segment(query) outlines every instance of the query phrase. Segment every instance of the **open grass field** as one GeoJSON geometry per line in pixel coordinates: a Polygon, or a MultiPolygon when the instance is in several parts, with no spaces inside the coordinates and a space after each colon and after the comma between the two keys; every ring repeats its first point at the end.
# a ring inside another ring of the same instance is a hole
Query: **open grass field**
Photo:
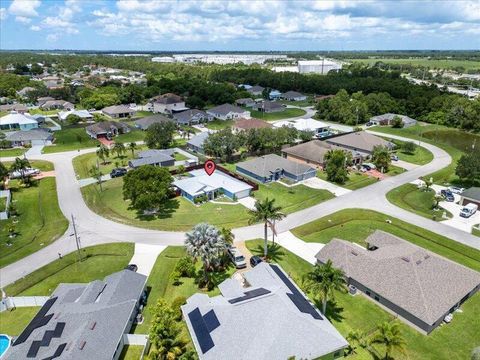
{"type": "MultiPolygon", "coordinates": [[[[359,189],[377,182],[378,180],[373,177],[357,171],[352,171],[349,175],[349,179],[343,184],[339,186],[341,186],[348,189],[353,190],[359,189]]],[[[327,182],[327,176],[325,171],[319,170],[317,173],[317,177],[327,182]]]]}
{"type": "MultiPolygon", "coordinates": [[[[480,238],[480,229],[475,228],[472,228],[472,234],[476,236],[479,236],[480,238]]],[[[480,226],[476,226],[478,227],[480,228],[480,226]]]]}
{"type": "MultiPolygon", "coordinates": [[[[475,270],[480,271],[480,251],[458,243],[449,239],[396,219],[390,218],[391,224],[386,223],[387,216],[373,211],[354,209],[348,209],[336,213],[308,224],[299,227],[294,230],[295,235],[306,241],[326,243],[335,237],[354,242],[364,246],[366,237],[377,229],[389,232],[413,243],[475,270]]],[[[477,320],[480,315],[480,294],[477,294],[462,305],[463,313],[455,313],[454,319],[451,324],[440,327],[427,336],[421,334],[405,324],[401,324],[402,332],[407,342],[407,355],[395,357],[395,359],[469,359],[470,354],[474,347],[478,346],[478,333],[480,329],[480,324],[477,320]]],[[[340,309],[341,313],[329,317],[337,328],[344,336],[352,329],[359,329],[368,332],[372,327],[372,322],[378,323],[393,317],[372,302],[360,296],[353,297],[342,293],[336,293],[336,308],[340,309]]],[[[355,359],[373,359],[367,352],[359,351],[358,355],[351,357],[355,359]]],[[[301,269],[296,265],[293,270],[301,269]]]]}
{"type": "Polygon", "coordinates": [[[251,117],[260,119],[268,121],[271,121],[292,118],[302,116],[306,114],[306,113],[303,109],[295,108],[286,108],[286,109],[280,112],[268,113],[266,113],[254,110],[250,110],[251,116],[251,117]]]}
{"type": "Polygon", "coordinates": [[[13,148],[11,149],[1,149],[0,152],[0,158],[5,157],[16,157],[21,156],[29,149],[23,148],[13,148]]]}
{"type": "Polygon", "coordinates": [[[33,318],[40,309],[40,307],[20,307],[13,310],[9,311],[0,312],[0,334],[6,334],[12,337],[14,336],[18,336],[33,318]]]}
{"type": "Polygon", "coordinates": [[[73,165],[75,172],[79,179],[82,179],[91,177],[90,170],[93,166],[97,167],[97,159],[100,170],[104,174],[108,174],[115,168],[119,166],[123,166],[124,167],[128,165],[128,161],[134,158],[139,151],[146,150],[146,146],[138,145],[132,156],[132,151],[128,149],[128,145],[126,152],[122,156],[118,157],[116,153],[111,152],[109,156],[104,163],[97,157],[96,153],[91,153],[85,154],[78,156],[73,159],[73,165]]]}
{"type": "Polygon", "coordinates": [[[205,127],[212,130],[220,130],[232,126],[234,122],[233,120],[221,120],[215,119],[215,120],[205,123],[205,127]]]}
{"type": "Polygon", "coordinates": [[[86,133],[84,127],[74,127],[70,128],[63,128],[62,130],[55,132],[55,136],[54,145],[47,146],[43,149],[43,153],[52,153],[68,151],[72,151],[80,149],[87,148],[96,147],[100,145],[98,141],[91,139],[86,133]]]}
{"type": "Polygon", "coordinates": [[[28,112],[32,115],[38,114],[43,115],[55,115],[59,113],[60,111],[59,109],[49,110],[43,110],[38,108],[36,109],[29,109],[28,112]]]}
{"type": "Polygon", "coordinates": [[[429,151],[423,147],[417,146],[413,153],[408,153],[402,150],[401,147],[405,142],[397,140],[388,139],[397,145],[398,149],[393,152],[398,156],[399,160],[405,161],[414,164],[421,165],[425,165],[433,160],[433,154],[429,151]]]}
{"type": "MultiPolygon", "coordinates": [[[[248,225],[249,216],[247,208],[239,204],[217,204],[210,202],[197,206],[182,197],[178,197],[170,200],[164,213],[156,217],[139,215],[136,211],[128,209],[128,202],[123,200],[122,189],[123,179],[117,178],[101,184],[105,190],[101,193],[96,183],[82,188],[82,194],[87,204],[93,211],[114,221],[141,227],[159,230],[184,231],[189,230],[195,225],[201,222],[207,222],[215,226],[231,228],[248,225]]],[[[324,190],[312,189],[302,185],[291,188],[276,183],[265,185],[261,184],[259,190],[253,194],[256,199],[275,198],[278,205],[282,206],[285,213],[291,213],[314,205],[334,197],[331,193],[324,190]]]]}
{"type": "Polygon", "coordinates": [[[445,211],[448,218],[453,217],[451,213],[443,209],[435,210],[433,209],[435,194],[435,190],[425,191],[422,189],[418,189],[416,185],[412,184],[405,184],[394,189],[387,193],[387,198],[391,203],[408,211],[413,212],[421,216],[438,221],[445,220],[443,217],[445,211]]]}
{"type": "Polygon", "coordinates": [[[144,141],[146,134],[146,132],[141,130],[136,129],[132,129],[130,132],[123,134],[118,135],[115,139],[116,142],[128,143],[133,142],[144,141]]]}
{"type": "Polygon", "coordinates": [[[402,64],[423,67],[428,67],[432,69],[454,69],[462,66],[466,70],[476,70],[480,71],[480,63],[476,61],[463,60],[445,59],[429,59],[426,57],[422,58],[379,58],[357,59],[344,59],[348,62],[361,63],[372,65],[380,61],[386,64],[402,64]]]}
{"type": "MultiPolygon", "coordinates": [[[[14,216],[7,220],[0,221],[0,267],[10,264],[32,253],[37,251],[53,242],[65,232],[68,226],[68,222],[64,217],[59,208],[56,189],[55,178],[46,178],[34,182],[33,185],[27,188],[20,184],[17,180],[11,181],[9,186],[12,191],[13,204],[16,208],[18,215],[14,216]],[[13,239],[9,237],[9,228],[13,225],[16,235],[13,239]]],[[[31,165],[36,166],[35,161],[31,165]]]]}
{"type": "Polygon", "coordinates": [[[135,345],[125,345],[120,355],[119,360],[139,360],[141,357],[143,350],[143,346],[135,345]]]}
{"type": "Polygon", "coordinates": [[[77,252],[71,253],[56,260],[13,283],[9,285],[4,289],[9,296],[50,296],[59,283],[86,283],[98,279],[103,279],[104,277],[121,270],[128,264],[134,253],[134,243],[116,243],[114,244],[105,244],[88,247],[81,250],[81,262],[77,252]]]}
{"type": "Polygon", "coordinates": [[[278,100],[278,102],[282,103],[282,104],[295,106],[300,107],[305,107],[312,106],[315,104],[312,97],[307,97],[307,99],[302,101],[296,101],[282,100],[278,100]]]}

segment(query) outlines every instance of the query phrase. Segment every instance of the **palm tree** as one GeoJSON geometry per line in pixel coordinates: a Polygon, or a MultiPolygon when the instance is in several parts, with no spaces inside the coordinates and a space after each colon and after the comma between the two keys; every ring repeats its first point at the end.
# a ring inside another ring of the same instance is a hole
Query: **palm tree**
{"type": "Polygon", "coordinates": [[[267,198],[262,201],[257,200],[255,204],[255,208],[249,211],[250,217],[249,224],[253,224],[259,222],[264,222],[264,257],[266,258],[268,254],[268,242],[267,244],[268,226],[269,224],[273,224],[274,221],[283,219],[286,215],[281,212],[282,208],[279,206],[275,206],[275,199],[269,200],[271,199],[267,198]]]}
{"type": "Polygon", "coordinates": [[[2,183],[2,187],[6,186],[5,185],[5,180],[8,175],[8,171],[6,166],[1,162],[0,163],[0,182],[2,183]]]}
{"type": "Polygon", "coordinates": [[[118,155],[116,156],[119,157],[125,152],[125,145],[123,143],[119,143],[115,142],[112,151],[114,152],[118,155]]]}
{"type": "Polygon", "coordinates": [[[358,330],[353,330],[348,333],[348,334],[346,338],[349,343],[349,352],[354,353],[355,353],[355,349],[359,346],[364,347],[365,345],[365,334],[362,332],[358,330]]]}
{"type": "Polygon", "coordinates": [[[22,181],[23,182],[25,183],[25,170],[31,166],[27,158],[19,158],[17,157],[14,162],[11,166],[11,171],[18,171],[20,174],[22,181]]]}
{"type": "Polygon", "coordinates": [[[319,295],[322,301],[322,312],[325,316],[328,299],[333,299],[335,290],[345,290],[345,275],[341,269],[334,268],[331,260],[328,260],[326,264],[322,265],[315,265],[314,269],[306,275],[306,287],[315,294],[319,295]]]}
{"type": "Polygon", "coordinates": [[[186,233],[185,245],[188,254],[194,258],[200,257],[204,266],[204,270],[205,282],[208,283],[208,277],[207,273],[213,260],[218,259],[223,254],[226,249],[226,244],[220,232],[217,228],[206,223],[199,223],[191,231],[186,233]]]}
{"type": "Polygon", "coordinates": [[[110,152],[108,148],[102,144],[97,150],[96,153],[98,157],[99,158],[101,159],[103,164],[105,164],[105,161],[108,156],[109,156],[110,152]]]}
{"type": "Polygon", "coordinates": [[[134,155],[134,153],[137,147],[136,143],[134,142],[130,142],[128,146],[128,147],[132,154],[132,158],[134,155]]]}
{"type": "Polygon", "coordinates": [[[226,245],[232,245],[234,241],[235,236],[234,235],[230,229],[223,227],[222,226],[221,233],[221,234],[223,238],[226,245]]]}
{"type": "Polygon", "coordinates": [[[90,175],[95,179],[96,179],[99,185],[101,193],[103,191],[102,184],[102,178],[103,174],[100,169],[96,166],[92,166],[89,171],[90,175]]]}
{"type": "Polygon", "coordinates": [[[391,354],[396,351],[398,352],[405,353],[406,342],[401,332],[399,327],[399,323],[395,322],[384,322],[378,326],[377,331],[375,332],[370,340],[370,344],[377,344],[385,346],[385,355],[384,359],[386,360],[390,359],[391,354]]]}

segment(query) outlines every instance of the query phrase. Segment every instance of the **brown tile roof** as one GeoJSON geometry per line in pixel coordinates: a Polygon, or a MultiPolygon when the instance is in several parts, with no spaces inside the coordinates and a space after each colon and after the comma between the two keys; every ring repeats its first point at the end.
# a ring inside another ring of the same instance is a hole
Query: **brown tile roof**
{"type": "Polygon", "coordinates": [[[271,128],[272,126],[271,124],[265,121],[258,119],[254,118],[248,119],[242,119],[244,118],[236,120],[232,127],[234,128],[232,129],[245,130],[251,129],[266,128],[271,128]]]}

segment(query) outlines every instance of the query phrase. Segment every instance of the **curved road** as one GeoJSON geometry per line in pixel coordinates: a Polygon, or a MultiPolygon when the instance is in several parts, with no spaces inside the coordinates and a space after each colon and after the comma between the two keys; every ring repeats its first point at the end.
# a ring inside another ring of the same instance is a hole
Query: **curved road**
{"type": "MultiPolygon", "coordinates": [[[[387,192],[399,186],[434,172],[449,165],[452,159],[446,151],[427,143],[418,143],[433,153],[434,159],[430,163],[393,177],[387,178],[372,185],[346,194],[289,215],[277,224],[277,232],[281,233],[341,210],[349,208],[359,208],[375,210],[429,230],[480,250],[480,238],[449,226],[417,215],[399,208],[388,202],[385,196],[387,192]]],[[[72,214],[75,218],[82,247],[105,243],[118,242],[153,243],[165,245],[183,245],[184,232],[173,232],[149,230],[121,224],[107,219],[91,211],[84,202],[72,163],[73,158],[82,154],[95,151],[97,149],[86,149],[86,150],[40,155],[30,158],[34,160],[46,160],[52,162],[55,167],[59,205],[66,218],[70,220],[72,214]]],[[[0,286],[5,286],[58,258],[58,253],[66,254],[76,250],[73,234],[72,224],[63,236],[43,249],[1,269],[0,286]]],[[[234,229],[236,240],[240,241],[263,237],[263,224],[258,224],[234,229]]],[[[407,141],[412,139],[389,135],[389,137],[407,141]]]]}

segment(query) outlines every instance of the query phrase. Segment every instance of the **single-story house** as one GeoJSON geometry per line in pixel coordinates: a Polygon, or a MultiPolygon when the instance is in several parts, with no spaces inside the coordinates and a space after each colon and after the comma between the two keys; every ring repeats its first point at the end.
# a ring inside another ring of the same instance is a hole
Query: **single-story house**
{"type": "Polygon", "coordinates": [[[0,117],[0,130],[19,130],[24,131],[38,128],[38,122],[33,117],[28,114],[24,114],[13,112],[8,114],[0,117]]]}
{"type": "Polygon", "coordinates": [[[67,101],[63,100],[48,100],[43,103],[40,107],[43,110],[54,110],[58,109],[67,110],[73,110],[75,106],[71,103],[67,101]]]}
{"type": "Polygon", "coordinates": [[[85,359],[108,360],[117,360],[123,350],[125,334],[129,333],[141,305],[147,276],[128,270],[124,270],[108,276],[103,280],[96,280],[86,284],[77,284],[64,283],[60,284],[19,336],[15,338],[1,360],[40,359],[67,359],[78,360],[85,359]]]}
{"type": "Polygon", "coordinates": [[[172,120],[162,115],[156,114],[139,119],[134,122],[136,128],[143,130],[147,130],[151,125],[158,123],[167,122],[171,122],[172,120]]]}
{"type": "Polygon", "coordinates": [[[28,108],[26,105],[16,103],[18,104],[10,104],[0,105],[0,112],[14,112],[22,114],[24,114],[28,112],[28,108]]]}
{"type": "Polygon", "coordinates": [[[285,110],[285,106],[282,103],[269,101],[263,101],[254,105],[253,104],[253,109],[261,112],[268,113],[280,112],[285,110]]]}
{"type": "Polygon", "coordinates": [[[12,143],[12,146],[40,145],[51,145],[53,140],[53,134],[46,129],[40,128],[22,131],[9,132],[4,139],[12,143]]]}
{"type": "Polygon", "coordinates": [[[314,140],[307,142],[283,149],[281,154],[288,160],[312,166],[323,169],[325,164],[325,155],[333,148],[323,141],[317,140],[314,140]]]}
{"type": "Polygon", "coordinates": [[[249,196],[252,190],[252,186],[240,180],[236,179],[217,169],[211,176],[207,175],[203,169],[189,171],[190,177],[180,179],[173,182],[173,185],[180,190],[182,196],[193,202],[194,202],[197,197],[206,195],[209,201],[215,199],[218,195],[222,194],[232,199],[241,199],[249,196]]]}
{"type": "Polygon", "coordinates": [[[459,204],[463,206],[464,206],[470,203],[477,204],[480,208],[480,187],[472,187],[465,190],[460,194],[461,198],[459,204]]]}
{"type": "Polygon", "coordinates": [[[280,95],[280,97],[285,100],[292,101],[303,101],[307,99],[307,96],[295,91],[288,91],[284,93],[280,95]]]}
{"type": "Polygon", "coordinates": [[[252,129],[269,128],[273,128],[272,124],[262,120],[254,118],[249,118],[251,119],[241,119],[235,120],[234,124],[232,126],[232,130],[237,132],[244,131],[252,129]]]}
{"type": "Polygon", "coordinates": [[[193,136],[192,138],[188,140],[186,145],[189,150],[202,154],[203,154],[203,145],[206,139],[208,138],[209,134],[208,132],[202,132],[197,135],[193,136]]]}
{"type": "Polygon", "coordinates": [[[240,98],[235,101],[235,105],[239,106],[250,107],[254,106],[255,105],[255,101],[251,98],[240,98]]]}
{"type": "Polygon", "coordinates": [[[69,115],[73,115],[77,116],[83,120],[81,121],[89,121],[93,120],[93,115],[87,110],[70,110],[68,111],[62,111],[58,113],[58,118],[62,121],[66,121],[69,115]]]}
{"type": "Polygon", "coordinates": [[[326,140],[326,142],[332,145],[349,150],[352,150],[360,154],[365,157],[371,155],[375,146],[384,146],[391,150],[396,146],[394,144],[382,138],[368,133],[364,131],[359,131],[334,137],[326,140]]]}
{"type": "Polygon", "coordinates": [[[271,90],[269,94],[269,99],[271,100],[275,100],[280,99],[282,93],[280,91],[273,89],[275,90],[271,90]]]}
{"type": "Polygon", "coordinates": [[[38,97],[37,100],[37,104],[40,108],[45,102],[50,101],[56,100],[52,97],[48,96],[44,97],[38,97]]]}
{"type": "MultiPolygon", "coordinates": [[[[334,239],[324,246],[316,256],[318,262],[324,264],[330,259],[334,266],[343,270],[348,283],[410,323],[427,334],[441,324],[445,316],[457,309],[460,305],[480,289],[480,273],[451,261],[386,232],[377,230],[366,239],[367,246],[364,248],[349,241],[334,239]]],[[[472,316],[471,313],[463,316],[472,316]]]]}
{"type": "Polygon", "coordinates": [[[302,291],[279,265],[262,262],[250,270],[242,273],[239,279],[233,278],[228,279],[219,284],[221,294],[211,298],[206,294],[198,293],[188,298],[186,304],[181,306],[182,312],[199,358],[203,360],[232,359],[289,359],[293,357],[300,359],[343,359],[344,350],[349,344],[329,321],[309,300],[302,291]]]}
{"type": "Polygon", "coordinates": [[[316,176],[316,169],[310,166],[286,159],[275,154],[270,154],[242,162],[241,162],[236,165],[236,171],[240,173],[263,183],[274,181],[276,181],[284,177],[295,182],[311,178],[316,176]]]}
{"type": "Polygon", "coordinates": [[[207,114],[209,114],[215,118],[222,120],[229,120],[241,118],[250,118],[250,112],[244,109],[234,105],[230,104],[223,104],[207,110],[207,114]]]}
{"type": "Polygon", "coordinates": [[[257,85],[251,87],[247,89],[246,90],[246,91],[255,96],[261,96],[263,92],[264,88],[264,87],[257,85]]]}
{"type": "Polygon", "coordinates": [[[121,104],[123,105],[116,105],[107,107],[102,109],[102,113],[113,118],[125,118],[130,117],[135,115],[136,111],[127,105],[121,104]]]}
{"type": "Polygon", "coordinates": [[[170,149],[158,150],[153,149],[139,152],[136,159],[129,160],[129,167],[134,168],[144,165],[151,165],[163,167],[173,166],[175,162],[174,155],[174,150],[170,149]]]}
{"type": "Polygon", "coordinates": [[[174,121],[178,124],[185,125],[198,124],[198,123],[211,121],[213,120],[213,116],[201,110],[195,109],[191,109],[173,114],[174,121]]]}
{"type": "Polygon", "coordinates": [[[117,135],[130,132],[130,128],[127,125],[120,122],[112,121],[103,121],[87,126],[86,131],[89,136],[94,139],[102,138],[111,139],[117,135]]]}
{"type": "Polygon", "coordinates": [[[314,136],[319,137],[319,138],[331,135],[330,125],[324,122],[312,119],[313,118],[302,118],[294,120],[290,121],[286,120],[279,121],[274,123],[274,127],[281,127],[286,126],[295,128],[299,131],[310,131],[314,133],[314,136]]]}
{"type": "Polygon", "coordinates": [[[399,117],[402,121],[404,127],[408,127],[416,125],[417,121],[418,120],[416,120],[404,115],[400,115],[391,113],[385,113],[387,114],[379,115],[371,117],[369,121],[374,125],[391,125],[393,124],[393,120],[395,117],[399,117]]]}
{"type": "Polygon", "coordinates": [[[29,93],[37,90],[36,88],[30,87],[25,87],[15,93],[18,93],[16,94],[22,97],[27,97],[29,93]]]}
{"type": "Polygon", "coordinates": [[[151,99],[151,103],[153,104],[153,112],[158,113],[172,113],[177,112],[184,111],[188,109],[185,105],[185,101],[179,96],[175,94],[171,93],[167,93],[158,96],[151,99]]]}

